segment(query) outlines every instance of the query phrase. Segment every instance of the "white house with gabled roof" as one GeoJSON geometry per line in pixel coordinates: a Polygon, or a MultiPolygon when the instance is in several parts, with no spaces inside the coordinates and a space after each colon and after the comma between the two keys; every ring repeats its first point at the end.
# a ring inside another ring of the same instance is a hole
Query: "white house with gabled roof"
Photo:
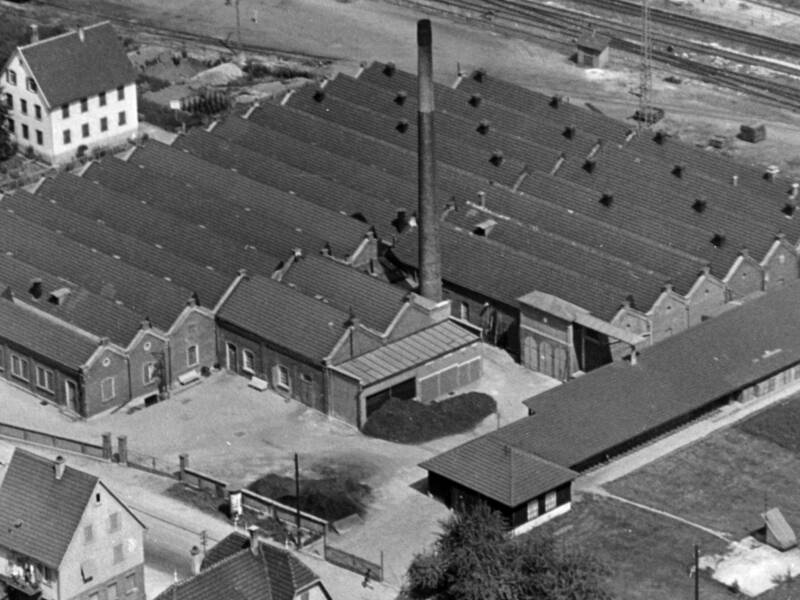
{"type": "Polygon", "coordinates": [[[9,127],[22,150],[30,147],[47,162],[64,163],[93,148],[118,146],[134,136],[138,128],[136,88],[136,73],[110,22],[102,22],[43,40],[38,40],[37,28],[33,27],[32,42],[16,49],[3,68],[1,85],[5,102],[9,108],[9,127]]]}

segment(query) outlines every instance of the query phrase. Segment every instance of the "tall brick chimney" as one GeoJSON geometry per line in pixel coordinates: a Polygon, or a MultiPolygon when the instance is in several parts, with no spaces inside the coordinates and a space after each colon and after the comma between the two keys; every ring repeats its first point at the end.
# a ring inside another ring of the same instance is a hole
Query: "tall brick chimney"
{"type": "Polygon", "coordinates": [[[427,18],[417,22],[418,60],[418,209],[419,243],[420,295],[437,302],[442,299],[441,262],[435,189],[436,183],[434,141],[434,100],[432,42],[431,22],[427,18]]]}

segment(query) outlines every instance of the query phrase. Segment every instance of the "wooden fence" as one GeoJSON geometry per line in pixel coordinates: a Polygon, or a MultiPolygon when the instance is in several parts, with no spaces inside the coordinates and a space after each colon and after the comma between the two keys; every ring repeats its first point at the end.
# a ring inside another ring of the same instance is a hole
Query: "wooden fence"
{"type": "Polygon", "coordinates": [[[354,572],[367,576],[368,572],[371,580],[383,581],[383,552],[381,552],[380,563],[374,563],[363,558],[326,544],[324,550],[324,557],[326,561],[354,572]]]}

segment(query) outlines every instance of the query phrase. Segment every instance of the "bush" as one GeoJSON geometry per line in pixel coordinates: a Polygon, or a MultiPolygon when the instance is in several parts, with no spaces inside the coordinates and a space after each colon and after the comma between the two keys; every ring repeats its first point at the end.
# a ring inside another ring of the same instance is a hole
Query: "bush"
{"type": "Polygon", "coordinates": [[[203,119],[198,115],[194,115],[181,111],[175,111],[167,107],[146,99],[140,96],[138,102],[139,104],[140,120],[162,128],[168,130],[175,130],[181,127],[182,123],[186,123],[187,128],[193,127],[201,124],[203,119]]]}
{"type": "Polygon", "coordinates": [[[155,92],[170,86],[170,82],[160,78],[149,75],[145,73],[139,73],[137,76],[136,81],[139,88],[143,89],[145,88],[150,91],[155,92]]]}
{"type": "Polygon", "coordinates": [[[488,416],[496,411],[496,403],[491,396],[477,392],[470,392],[427,405],[411,400],[390,399],[370,416],[363,428],[363,432],[369,436],[405,444],[418,444],[446,436],[471,430],[488,416]]]}

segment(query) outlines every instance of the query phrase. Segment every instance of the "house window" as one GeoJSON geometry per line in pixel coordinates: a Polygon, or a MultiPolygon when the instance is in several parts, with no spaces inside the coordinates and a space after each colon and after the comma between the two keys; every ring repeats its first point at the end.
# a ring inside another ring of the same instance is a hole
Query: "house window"
{"type": "Polygon", "coordinates": [[[117,89],[117,96],[118,100],[123,100],[125,97],[125,93],[124,86],[119,86],[117,89]]]}
{"type": "Polygon", "coordinates": [[[131,593],[137,589],[136,581],[136,577],[135,573],[129,573],[125,578],[125,589],[126,593],[131,593]]]}
{"type": "Polygon", "coordinates": [[[20,99],[20,109],[21,113],[26,115],[28,114],[27,107],[27,101],[24,99],[20,99]]]}
{"type": "Polygon", "coordinates": [[[7,127],[9,132],[13,134],[15,134],[15,122],[12,118],[7,118],[7,127]]]}
{"type": "Polygon", "coordinates": [[[118,587],[116,582],[110,584],[107,588],[106,600],[117,600],[118,596],[118,587]]]}
{"type": "Polygon", "coordinates": [[[11,354],[11,373],[16,377],[29,382],[29,364],[27,359],[15,354],[11,354]]]}
{"type": "Polygon", "coordinates": [[[242,352],[242,370],[251,374],[255,372],[254,365],[254,355],[252,351],[245,349],[242,352]]]}
{"type": "Polygon", "coordinates": [[[285,366],[279,365],[276,368],[276,386],[281,389],[290,390],[290,386],[289,371],[285,366]]]}
{"type": "Polygon", "coordinates": [[[95,574],[95,565],[92,559],[85,560],[80,566],[82,581],[86,583],[90,581],[94,578],[95,574]]]}
{"type": "Polygon", "coordinates": [[[195,340],[197,337],[197,333],[198,331],[196,323],[187,324],[186,331],[186,336],[188,340],[195,340]]]}
{"type": "Polygon", "coordinates": [[[148,384],[152,383],[155,379],[156,374],[157,370],[157,366],[155,362],[148,362],[143,367],[143,383],[148,384]]]}
{"type": "Polygon", "coordinates": [[[118,115],[118,125],[122,126],[126,124],[126,114],[124,111],[120,111],[118,115]]]}
{"type": "Polygon", "coordinates": [[[120,529],[120,512],[117,511],[112,513],[109,517],[109,532],[114,533],[120,529]]]}
{"type": "Polygon", "coordinates": [[[118,564],[122,562],[124,558],[123,547],[122,543],[114,546],[113,551],[113,564],[118,564]]]}
{"type": "Polygon", "coordinates": [[[5,104],[9,109],[13,109],[13,98],[12,94],[6,92],[5,97],[5,104]]]}
{"type": "Polygon", "coordinates": [[[469,304],[466,302],[461,302],[460,305],[460,318],[464,320],[469,320],[470,313],[469,308],[469,304]]]}
{"type": "Polygon", "coordinates": [[[23,123],[22,126],[22,134],[24,139],[29,139],[29,130],[28,125],[23,123]]]}
{"type": "Polygon", "coordinates": [[[199,360],[198,345],[192,345],[187,348],[187,366],[193,366],[198,364],[199,360]]]}
{"type": "Polygon", "coordinates": [[[4,355],[3,349],[4,348],[0,347],[0,372],[2,372],[5,370],[4,355]]]}
{"type": "Polygon", "coordinates": [[[34,107],[35,118],[40,121],[42,117],[42,113],[41,106],[37,104],[34,107]]]}
{"type": "Polygon", "coordinates": [[[305,591],[301,593],[299,600],[309,600],[309,592],[307,591],[305,591]]]}
{"type": "Polygon", "coordinates": [[[115,377],[106,377],[101,382],[101,399],[103,402],[107,402],[111,400],[115,397],[115,377]]]}
{"type": "Polygon", "coordinates": [[[527,503],[527,521],[531,521],[540,515],[539,507],[539,499],[535,498],[527,503]]]}
{"type": "Polygon", "coordinates": [[[88,525],[84,527],[84,539],[85,543],[91,543],[94,539],[93,533],[93,529],[92,525],[88,525]]]}
{"type": "Polygon", "coordinates": [[[47,391],[53,392],[54,371],[38,365],[36,367],[36,383],[38,387],[47,391]]]}
{"type": "Polygon", "coordinates": [[[89,600],[99,600],[99,592],[93,592],[89,594],[88,599],[89,600]]]}
{"type": "Polygon", "coordinates": [[[84,123],[81,128],[82,130],[82,137],[85,138],[89,137],[90,133],[89,125],[88,123],[84,123]]]}
{"type": "Polygon", "coordinates": [[[38,87],[34,79],[29,77],[26,81],[26,86],[29,91],[36,92],[38,91],[38,87]]]}
{"type": "Polygon", "coordinates": [[[545,512],[548,512],[556,508],[557,502],[557,497],[555,491],[550,491],[545,496],[545,512]]]}
{"type": "Polygon", "coordinates": [[[102,117],[100,120],[100,128],[101,132],[104,132],[108,130],[108,121],[107,117],[102,117]]]}
{"type": "Polygon", "coordinates": [[[62,116],[63,119],[69,118],[70,114],[69,108],[69,104],[65,104],[61,106],[62,116]]]}
{"type": "Polygon", "coordinates": [[[80,101],[80,108],[82,113],[83,113],[88,111],[88,98],[82,98],[80,101]]]}
{"type": "Polygon", "coordinates": [[[37,145],[43,145],[43,135],[42,131],[38,130],[35,131],[36,135],[36,141],[37,145]]]}
{"type": "Polygon", "coordinates": [[[63,131],[63,141],[64,145],[69,145],[71,142],[71,133],[69,129],[63,131]]]}
{"type": "Polygon", "coordinates": [[[9,68],[6,72],[6,78],[8,82],[12,85],[16,85],[17,83],[17,79],[16,72],[10,69],[9,68]]]}
{"type": "Polygon", "coordinates": [[[98,96],[99,100],[99,105],[102,106],[106,106],[106,92],[100,92],[98,96]]]}

